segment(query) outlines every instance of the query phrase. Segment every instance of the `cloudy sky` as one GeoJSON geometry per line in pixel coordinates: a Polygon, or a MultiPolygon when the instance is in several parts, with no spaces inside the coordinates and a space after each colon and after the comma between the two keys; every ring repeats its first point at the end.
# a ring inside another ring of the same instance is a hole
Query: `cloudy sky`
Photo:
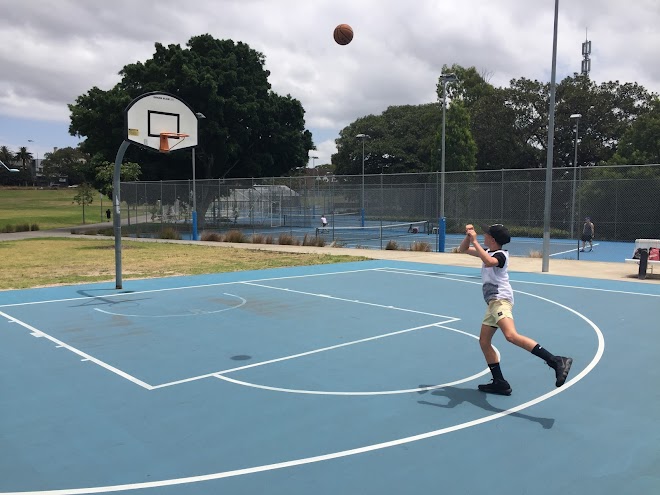
{"type": "MultiPolygon", "coordinates": [[[[289,94],[301,101],[306,111],[306,126],[313,134],[318,157],[309,164],[329,163],[340,129],[363,115],[382,113],[388,106],[436,102],[435,87],[443,64],[474,66],[497,86],[507,86],[510,79],[523,77],[549,82],[551,73],[554,0],[191,0],[187,2],[171,0],[57,0],[0,0],[0,143],[15,151],[23,145],[39,157],[56,147],[73,146],[79,141],[68,134],[69,116],[67,105],[95,86],[108,90],[119,81],[118,73],[124,65],[152,58],[155,43],[184,45],[192,36],[208,33],[217,38],[244,42],[265,55],[273,90],[282,95],[289,94]],[[348,22],[356,32],[353,42],[346,46],[336,45],[331,37],[335,25],[348,22]]],[[[557,81],[580,70],[581,46],[587,32],[592,44],[592,79],[598,83],[612,80],[641,83],[648,90],[660,94],[660,0],[560,0],[558,38],[557,81]]]]}

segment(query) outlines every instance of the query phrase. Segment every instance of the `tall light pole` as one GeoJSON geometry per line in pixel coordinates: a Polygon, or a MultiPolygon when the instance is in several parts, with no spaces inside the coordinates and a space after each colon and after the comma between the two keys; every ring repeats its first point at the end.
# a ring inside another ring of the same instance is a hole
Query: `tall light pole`
{"type": "Polygon", "coordinates": [[[447,84],[458,80],[457,76],[451,72],[447,74],[441,74],[439,78],[443,86],[442,109],[442,126],[441,149],[441,161],[440,180],[441,184],[440,191],[440,201],[438,251],[443,253],[445,249],[446,221],[445,214],[445,140],[446,118],[446,104],[447,84]]]}
{"type": "Polygon", "coordinates": [[[365,226],[365,150],[364,145],[365,139],[369,139],[371,136],[362,133],[355,136],[357,138],[362,140],[362,177],[361,200],[361,226],[365,226]]]}
{"type": "Polygon", "coordinates": [[[559,0],[555,0],[554,10],[553,39],[550,91],[547,149],[546,176],[544,210],[544,226],[542,256],[542,272],[549,272],[550,235],[551,211],[552,181],[554,134],[555,101],[556,89],[556,65],[557,53],[558,19],[559,0]]]}
{"type": "MultiPolygon", "coordinates": [[[[197,220],[196,197],[196,166],[195,162],[196,152],[196,146],[192,148],[192,163],[193,185],[193,200],[192,223],[192,236],[193,240],[198,240],[198,224],[197,220]]],[[[205,119],[206,117],[200,111],[194,114],[198,120],[205,119]]]]}
{"type": "MultiPolygon", "coordinates": [[[[36,178],[38,163],[39,158],[38,157],[38,151],[35,151],[36,155],[34,171],[34,174],[33,176],[36,180],[36,178]]],[[[34,144],[34,140],[30,139],[27,141],[34,144]]]]}
{"type": "Polygon", "coordinates": [[[576,119],[575,136],[574,166],[573,169],[572,193],[571,206],[571,239],[574,235],[575,213],[576,185],[577,156],[578,152],[578,140],[579,120],[582,116],[581,114],[577,113],[571,115],[569,119],[576,119]]]}

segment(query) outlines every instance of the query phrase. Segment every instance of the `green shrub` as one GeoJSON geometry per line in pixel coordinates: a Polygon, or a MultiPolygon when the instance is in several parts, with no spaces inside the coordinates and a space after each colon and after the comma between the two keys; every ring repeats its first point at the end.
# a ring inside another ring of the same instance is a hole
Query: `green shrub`
{"type": "Polygon", "coordinates": [[[179,240],[181,239],[181,235],[174,229],[170,227],[167,227],[162,230],[159,235],[159,238],[164,239],[170,239],[179,240]]]}
{"type": "Polygon", "coordinates": [[[245,243],[249,241],[243,232],[239,230],[231,230],[225,234],[224,239],[225,242],[236,243],[245,243]]]}
{"type": "Polygon", "coordinates": [[[414,241],[410,246],[410,251],[428,252],[432,252],[431,245],[427,242],[420,242],[414,241]]]}
{"type": "Polygon", "coordinates": [[[398,244],[397,242],[393,240],[389,240],[385,248],[387,250],[398,250],[399,248],[398,244]]]}
{"type": "Polygon", "coordinates": [[[203,231],[200,237],[200,241],[205,241],[222,242],[224,239],[221,233],[210,231],[203,231]]]}
{"type": "Polygon", "coordinates": [[[305,234],[302,243],[303,246],[309,246],[324,247],[326,244],[325,240],[321,237],[320,236],[312,235],[305,234]]]}
{"type": "Polygon", "coordinates": [[[292,236],[292,235],[287,233],[283,233],[279,235],[278,240],[278,244],[283,245],[300,245],[300,241],[292,236]]]}
{"type": "Polygon", "coordinates": [[[32,225],[31,223],[30,230],[33,231],[39,231],[40,229],[38,224],[34,223],[32,225]]]}

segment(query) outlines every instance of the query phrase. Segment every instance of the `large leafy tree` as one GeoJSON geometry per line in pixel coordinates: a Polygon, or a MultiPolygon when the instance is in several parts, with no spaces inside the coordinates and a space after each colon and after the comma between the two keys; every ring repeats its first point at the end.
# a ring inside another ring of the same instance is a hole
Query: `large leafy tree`
{"type": "MultiPolygon", "coordinates": [[[[362,165],[362,145],[364,144],[365,174],[416,172],[439,170],[439,133],[441,128],[442,114],[441,107],[437,104],[391,106],[380,115],[370,115],[359,119],[340,131],[340,136],[336,141],[338,152],[331,157],[337,174],[360,174],[362,165]],[[363,142],[356,135],[365,134],[370,138],[363,142]]],[[[456,129],[456,146],[452,146],[454,154],[446,156],[448,170],[474,167],[469,158],[458,159],[459,155],[474,153],[474,149],[464,145],[469,143],[469,117],[465,114],[461,116],[458,110],[454,111],[450,108],[447,114],[447,128],[456,129]],[[456,165],[449,166],[450,161],[456,165]]],[[[446,140],[448,152],[452,138],[446,140]]]]}
{"type": "Polygon", "coordinates": [[[579,125],[578,165],[587,166],[599,165],[609,162],[617,152],[619,144],[630,127],[639,119],[651,111],[654,95],[641,86],[635,83],[608,82],[597,85],[587,77],[577,74],[564,80],[557,86],[557,102],[555,118],[555,164],[559,166],[572,166],[574,161],[575,131],[575,119],[570,119],[571,114],[580,114],[579,125]]]}
{"type": "Polygon", "coordinates": [[[656,98],[652,103],[649,112],[640,116],[628,127],[619,143],[616,153],[609,162],[612,164],[656,164],[660,163],[660,99],[656,98]]]}
{"type": "MultiPolygon", "coordinates": [[[[304,111],[300,102],[289,95],[281,96],[271,91],[264,55],[252,49],[246,44],[229,40],[218,40],[207,34],[191,38],[186,46],[156,44],[153,58],[125,66],[120,73],[123,80],[107,92],[94,87],[70,105],[71,117],[70,133],[86,137],[81,146],[83,151],[93,157],[93,163],[113,162],[123,138],[123,109],[135,98],[150,91],[164,91],[176,95],[207,118],[200,121],[196,176],[202,178],[279,175],[307,163],[307,153],[313,146],[311,133],[304,128],[304,111]]],[[[161,155],[130,146],[126,159],[140,164],[144,180],[191,177],[190,154],[184,152],[161,155]]]]}
{"type": "Polygon", "coordinates": [[[89,175],[89,157],[80,150],[76,148],[67,147],[58,149],[44,155],[44,159],[42,163],[44,176],[49,179],[53,179],[62,176],[67,176],[70,184],[80,184],[94,178],[89,175]]]}

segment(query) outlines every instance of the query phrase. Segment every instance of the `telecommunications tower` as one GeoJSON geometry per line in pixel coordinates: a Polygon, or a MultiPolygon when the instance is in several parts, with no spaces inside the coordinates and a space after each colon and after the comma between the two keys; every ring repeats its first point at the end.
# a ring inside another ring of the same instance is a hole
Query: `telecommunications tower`
{"type": "Polygon", "coordinates": [[[582,43],[582,51],[583,59],[581,65],[581,75],[588,76],[591,69],[591,61],[590,57],[591,51],[591,41],[588,40],[587,36],[587,32],[585,29],[585,42],[582,43]]]}

